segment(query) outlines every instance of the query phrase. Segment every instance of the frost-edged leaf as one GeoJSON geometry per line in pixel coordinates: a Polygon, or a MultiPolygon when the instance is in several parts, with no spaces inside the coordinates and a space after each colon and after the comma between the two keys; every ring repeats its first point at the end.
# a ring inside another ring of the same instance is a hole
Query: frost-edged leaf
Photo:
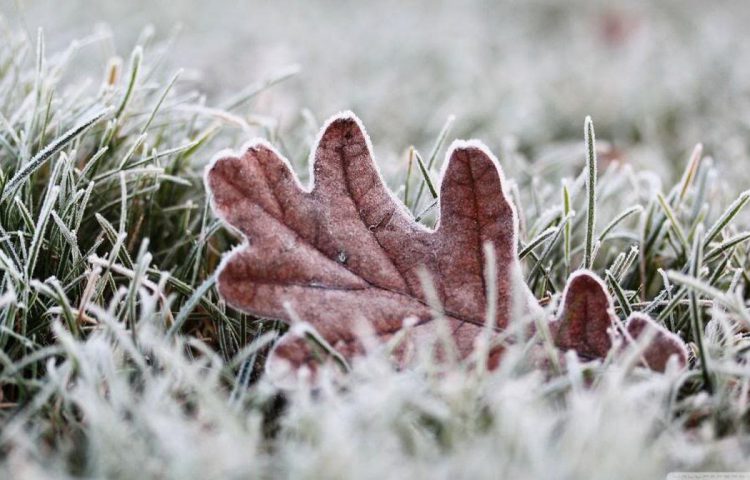
{"type": "Polygon", "coordinates": [[[565,350],[574,350],[581,356],[588,358],[598,358],[606,356],[612,346],[612,342],[614,310],[611,298],[607,292],[604,284],[596,275],[588,271],[582,270],[573,274],[569,279],[563,294],[562,304],[559,315],[550,328],[553,335],[554,342],[558,348],[565,350]]]}
{"type": "Polygon", "coordinates": [[[628,333],[633,340],[637,341],[641,335],[650,335],[647,346],[641,355],[644,361],[649,368],[658,371],[664,371],[670,358],[675,355],[679,366],[684,367],[687,363],[688,356],[686,347],[684,343],[679,337],[660,326],[653,320],[646,315],[635,313],[629,317],[626,327],[628,333]]]}
{"type": "Polygon", "coordinates": [[[684,367],[687,362],[687,350],[683,341],[677,336],[658,324],[645,314],[636,312],[630,315],[624,327],[627,334],[618,330],[617,325],[619,321],[615,314],[612,299],[601,279],[592,272],[582,269],[571,276],[566,287],[558,318],[551,323],[550,327],[555,345],[562,350],[574,350],[581,357],[587,359],[604,358],[616,343],[624,348],[639,340],[642,334],[648,335],[641,354],[642,364],[656,371],[664,371],[670,358],[676,355],[678,365],[684,367]]]}
{"type": "MultiPolygon", "coordinates": [[[[373,160],[369,139],[355,115],[348,113],[334,117],[325,125],[313,154],[311,188],[302,187],[289,164],[273,147],[262,141],[251,142],[239,155],[222,152],[206,171],[206,181],[215,213],[246,237],[247,243],[223,260],[217,288],[230,305],[249,313],[292,323],[286,303],[329,344],[348,359],[363,351],[354,328],[358,320],[365,318],[380,340],[387,340],[402,328],[404,319],[417,318],[413,330],[417,336],[434,334],[433,316],[419,277],[420,268],[428,269],[460,355],[469,355],[485,321],[484,243],[491,244],[496,256],[497,300],[494,329],[507,327],[513,308],[529,310],[537,304],[521,279],[517,251],[517,223],[515,210],[505,190],[503,175],[493,155],[479,142],[455,142],[449,150],[440,182],[440,220],[433,231],[417,223],[385,185],[373,160]]],[[[292,347],[300,342],[281,338],[268,363],[285,362],[295,368],[312,363],[313,359],[292,347]]]]}

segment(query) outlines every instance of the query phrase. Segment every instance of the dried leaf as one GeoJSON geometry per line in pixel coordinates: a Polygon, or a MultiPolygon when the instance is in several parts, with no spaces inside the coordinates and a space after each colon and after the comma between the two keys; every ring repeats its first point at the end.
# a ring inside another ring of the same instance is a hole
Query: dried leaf
{"type": "MultiPolygon", "coordinates": [[[[469,355],[485,321],[484,242],[495,247],[497,303],[494,329],[501,330],[509,323],[511,311],[539,308],[521,277],[517,254],[517,220],[514,208],[505,191],[503,175],[493,155],[479,142],[454,142],[448,153],[440,183],[440,220],[434,231],[418,224],[385,185],[372,158],[369,140],[355,115],[348,113],[332,118],[323,129],[313,155],[311,188],[302,187],[287,160],[265,141],[254,141],[238,155],[222,152],[206,171],[206,182],[216,214],[242,234],[248,241],[224,259],[218,281],[219,291],[231,306],[255,315],[291,323],[295,315],[312,325],[324,340],[349,360],[363,351],[354,325],[364,318],[378,338],[385,341],[401,329],[405,318],[416,319],[412,330],[416,337],[435,334],[434,316],[418,274],[423,267],[429,272],[460,356],[469,355]]],[[[280,339],[268,362],[269,370],[296,371],[304,365],[314,368],[314,356],[298,335],[290,334],[280,339]]]]}
{"type": "Polygon", "coordinates": [[[564,350],[575,350],[579,356],[585,359],[603,358],[608,354],[616,340],[621,341],[624,348],[647,332],[649,336],[648,342],[641,355],[643,364],[654,370],[664,371],[670,357],[675,355],[680,366],[685,366],[687,362],[687,351],[681,339],[658,324],[646,315],[639,313],[634,313],[628,318],[625,329],[629,335],[624,336],[616,330],[617,318],[614,311],[612,300],[603,282],[592,272],[581,270],[571,276],[565,289],[562,306],[557,319],[550,324],[553,340],[557,347],[564,350]]]}
{"type": "Polygon", "coordinates": [[[604,284],[596,275],[585,270],[581,270],[571,275],[564,291],[562,305],[558,318],[550,326],[554,341],[557,347],[564,350],[575,350],[582,358],[598,358],[606,356],[612,346],[614,311],[611,298],[607,292],[604,284]]]}
{"type": "Polygon", "coordinates": [[[688,354],[685,344],[679,337],[660,326],[648,316],[638,313],[634,313],[629,317],[626,328],[630,337],[637,341],[641,335],[647,334],[651,336],[647,346],[642,355],[643,359],[648,367],[657,371],[664,371],[670,358],[675,355],[679,366],[684,367],[687,363],[688,354]]]}

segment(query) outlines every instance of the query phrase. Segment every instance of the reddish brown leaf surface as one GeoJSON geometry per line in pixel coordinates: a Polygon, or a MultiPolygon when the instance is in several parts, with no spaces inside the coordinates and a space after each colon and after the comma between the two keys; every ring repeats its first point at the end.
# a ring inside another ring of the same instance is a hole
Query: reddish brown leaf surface
{"type": "Polygon", "coordinates": [[[562,306],[557,319],[550,326],[555,345],[562,350],[574,350],[581,356],[585,358],[597,358],[606,356],[612,345],[612,329],[614,325],[614,311],[611,299],[600,279],[593,274],[585,271],[580,271],[573,274],[569,279],[563,294],[562,306]]]}
{"type": "Polygon", "coordinates": [[[641,355],[643,364],[655,370],[663,372],[670,357],[675,355],[680,366],[685,366],[687,362],[687,351],[683,341],[677,336],[659,325],[646,315],[638,313],[631,314],[625,325],[626,337],[619,333],[616,327],[617,318],[614,311],[612,300],[603,283],[596,275],[588,271],[578,271],[571,276],[565,289],[561,308],[557,319],[549,325],[555,345],[562,350],[575,350],[583,359],[604,358],[611,349],[615,339],[622,340],[624,347],[633,341],[639,341],[641,335],[649,335],[644,339],[647,343],[641,355]]]}
{"type": "MultiPolygon", "coordinates": [[[[347,359],[363,351],[356,333],[356,322],[365,319],[379,338],[388,339],[399,330],[407,317],[415,319],[414,335],[430,335],[434,328],[433,316],[417,273],[425,267],[431,276],[461,357],[470,353],[485,320],[484,242],[492,243],[496,258],[498,304],[494,327],[501,330],[508,324],[512,309],[537,309],[536,302],[521,279],[516,248],[516,213],[506,193],[502,173],[494,157],[479,142],[456,142],[449,150],[440,182],[440,220],[434,231],[419,225],[385,185],[372,158],[369,140],[355,115],[345,113],[330,120],[322,131],[312,158],[312,187],[303,188],[286,160],[265,141],[253,142],[237,155],[223,154],[207,168],[206,179],[215,212],[248,240],[245,245],[230,254],[222,264],[218,282],[219,291],[231,306],[258,316],[292,322],[291,309],[347,359]]],[[[269,360],[269,367],[290,370],[312,363],[311,351],[294,333],[280,339],[269,360]]]]}
{"type": "Polygon", "coordinates": [[[650,340],[642,354],[643,359],[647,366],[652,369],[658,371],[664,371],[668,361],[671,356],[676,356],[679,365],[684,367],[687,363],[688,355],[686,347],[684,343],[679,337],[660,326],[649,317],[645,315],[635,313],[630,316],[627,323],[626,328],[630,337],[636,341],[643,335],[649,335],[650,340]]]}

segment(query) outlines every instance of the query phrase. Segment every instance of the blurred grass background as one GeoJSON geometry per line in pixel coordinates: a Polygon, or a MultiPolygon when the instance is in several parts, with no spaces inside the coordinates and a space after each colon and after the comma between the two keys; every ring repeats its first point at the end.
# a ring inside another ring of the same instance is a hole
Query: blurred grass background
{"type": "Polygon", "coordinates": [[[673,174],[663,157],[680,164],[695,142],[703,141],[709,151],[729,165],[747,156],[750,103],[750,5],[741,1],[712,2],[668,0],[660,2],[600,1],[413,1],[345,2],[336,0],[256,2],[227,1],[104,1],[2,0],[9,24],[22,26],[33,39],[38,26],[46,30],[51,48],[95,31],[112,33],[112,40],[85,51],[84,61],[126,54],[149,24],[160,37],[175,35],[165,62],[189,69],[180,82],[188,81],[211,98],[219,98],[294,64],[302,69],[297,77],[261,96],[252,107],[254,112],[274,116],[287,131],[303,121],[299,113],[304,107],[322,118],[343,109],[352,109],[362,117],[384,156],[403,152],[409,144],[428,142],[449,114],[457,115],[456,136],[479,136],[496,149],[508,137],[531,149],[552,141],[579,140],[581,118],[588,114],[595,119],[599,135],[626,149],[629,162],[661,167],[663,174],[673,174]]]}

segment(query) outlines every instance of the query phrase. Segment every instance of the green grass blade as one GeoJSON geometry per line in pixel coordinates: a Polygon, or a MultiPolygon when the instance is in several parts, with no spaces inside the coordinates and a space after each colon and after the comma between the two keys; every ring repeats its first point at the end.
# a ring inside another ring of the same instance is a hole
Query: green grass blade
{"type": "Polygon", "coordinates": [[[15,193],[16,190],[25,182],[27,178],[37,170],[55,154],[57,153],[67,145],[74,139],[93,126],[110,113],[111,109],[104,109],[69,130],[49,144],[41,151],[36,155],[7,182],[0,198],[0,203],[2,203],[15,193]]]}
{"type": "Polygon", "coordinates": [[[593,267],[593,254],[595,238],[596,216],[596,192],[597,170],[597,162],[594,127],[591,117],[586,116],[584,128],[586,149],[587,154],[586,161],[586,171],[588,172],[586,185],[587,189],[587,208],[585,245],[583,267],[589,269],[593,267]]]}

